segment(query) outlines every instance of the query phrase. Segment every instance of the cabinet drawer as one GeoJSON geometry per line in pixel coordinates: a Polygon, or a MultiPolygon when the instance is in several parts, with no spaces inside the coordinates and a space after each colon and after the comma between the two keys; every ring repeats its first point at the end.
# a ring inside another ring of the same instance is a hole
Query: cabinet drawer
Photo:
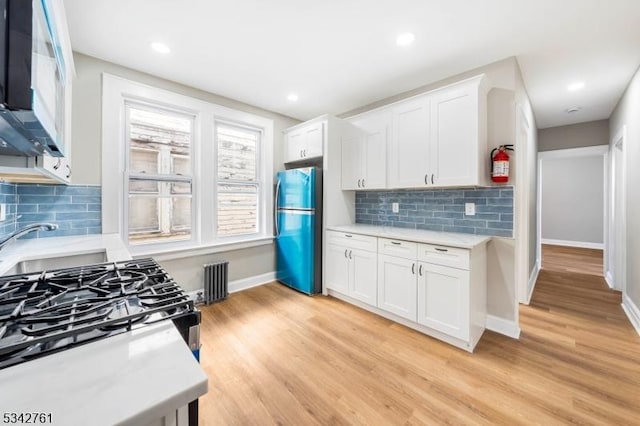
{"type": "Polygon", "coordinates": [[[416,259],[417,251],[417,243],[400,240],[383,238],[378,238],[378,253],[414,260],[416,259]]]}
{"type": "Polygon", "coordinates": [[[377,248],[377,237],[334,231],[327,231],[326,234],[327,244],[332,244],[344,246],[354,249],[358,249],[375,252],[377,248]]]}
{"type": "Polygon", "coordinates": [[[469,250],[465,249],[428,244],[419,244],[417,257],[419,261],[439,265],[448,266],[456,268],[468,270],[469,268],[469,250]]]}

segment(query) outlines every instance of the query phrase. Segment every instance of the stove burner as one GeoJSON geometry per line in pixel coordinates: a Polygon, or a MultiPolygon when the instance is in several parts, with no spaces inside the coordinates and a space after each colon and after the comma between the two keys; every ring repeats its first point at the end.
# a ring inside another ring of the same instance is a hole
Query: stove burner
{"type": "Polygon", "coordinates": [[[73,346],[120,333],[155,322],[193,314],[195,310],[187,295],[153,259],[136,259],[138,260],[92,265],[28,274],[0,277],[0,369],[29,359],[73,346]]]}

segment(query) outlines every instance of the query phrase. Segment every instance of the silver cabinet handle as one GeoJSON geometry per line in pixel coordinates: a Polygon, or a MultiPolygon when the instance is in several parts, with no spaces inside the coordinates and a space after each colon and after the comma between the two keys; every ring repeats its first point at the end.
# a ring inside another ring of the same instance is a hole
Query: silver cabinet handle
{"type": "Polygon", "coordinates": [[[412,264],[412,274],[416,275],[415,274],[415,264],[416,263],[412,264]]]}
{"type": "Polygon", "coordinates": [[[352,252],[350,249],[349,254],[349,259],[352,259],[352,252]]]}
{"type": "Polygon", "coordinates": [[[360,189],[361,185],[361,181],[362,180],[358,179],[357,184],[357,185],[360,189]]]}
{"type": "Polygon", "coordinates": [[[71,168],[67,163],[66,167],[67,171],[66,178],[70,178],[71,174],[72,174],[71,172],[71,168]]]}
{"type": "Polygon", "coordinates": [[[299,155],[302,159],[303,155],[303,151],[301,149],[299,155]]]}
{"type": "Polygon", "coordinates": [[[435,248],[436,251],[444,252],[448,252],[448,249],[439,248],[435,248]]]}
{"type": "Polygon", "coordinates": [[[53,167],[54,170],[57,170],[61,165],[61,158],[59,158],[58,157],[57,162],[53,167]]]}
{"type": "Polygon", "coordinates": [[[419,267],[419,275],[422,276],[422,270],[423,266],[421,264],[419,267]]]}
{"type": "Polygon", "coordinates": [[[363,177],[362,182],[362,186],[364,189],[365,185],[365,180],[363,177]]]}
{"type": "Polygon", "coordinates": [[[303,150],[303,156],[306,157],[306,150],[307,149],[303,150]]]}
{"type": "Polygon", "coordinates": [[[425,184],[428,184],[428,174],[425,174],[424,180],[425,184]]]}
{"type": "Polygon", "coordinates": [[[352,238],[352,235],[350,234],[345,234],[345,237],[350,238],[352,238]]]}
{"type": "Polygon", "coordinates": [[[434,184],[434,174],[432,174],[431,177],[431,184],[434,184]]]}
{"type": "Polygon", "coordinates": [[[281,182],[279,178],[276,185],[275,198],[274,218],[275,232],[275,236],[278,237],[279,235],[278,212],[278,201],[281,182]]]}
{"type": "Polygon", "coordinates": [[[345,249],[345,253],[344,254],[346,259],[347,257],[348,249],[345,249]]]}
{"type": "Polygon", "coordinates": [[[390,242],[394,245],[401,245],[401,244],[400,242],[392,241],[390,242]]]}

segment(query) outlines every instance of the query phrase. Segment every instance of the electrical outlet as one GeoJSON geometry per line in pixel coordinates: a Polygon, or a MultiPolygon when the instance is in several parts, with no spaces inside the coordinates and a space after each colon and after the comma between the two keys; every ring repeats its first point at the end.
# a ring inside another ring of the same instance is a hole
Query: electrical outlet
{"type": "Polygon", "coordinates": [[[476,214],[475,211],[475,203],[465,203],[465,215],[469,216],[473,216],[476,214]]]}
{"type": "Polygon", "coordinates": [[[399,203],[395,202],[393,203],[392,204],[392,212],[394,213],[398,213],[399,211],[399,203]]]}
{"type": "Polygon", "coordinates": [[[4,221],[6,220],[7,212],[7,205],[3,203],[1,204],[0,205],[0,221],[4,221]]]}

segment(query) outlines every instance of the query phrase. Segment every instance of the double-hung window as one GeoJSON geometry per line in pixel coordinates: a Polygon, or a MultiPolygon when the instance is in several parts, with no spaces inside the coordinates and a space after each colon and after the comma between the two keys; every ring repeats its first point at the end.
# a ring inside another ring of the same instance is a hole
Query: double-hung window
{"type": "Polygon", "coordinates": [[[192,140],[194,117],[173,111],[127,102],[125,106],[126,120],[126,172],[127,202],[124,206],[127,210],[128,240],[131,245],[184,240],[191,240],[192,207],[192,140]]]}
{"type": "Polygon", "coordinates": [[[217,152],[217,236],[221,238],[240,235],[259,233],[260,202],[259,204],[260,193],[259,166],[258,162],[261,134],[260,130],[222,122],[216,122],[215,133],[217,152]]]}
{"type": "Polygon", "coordinates": [[[222,250],[265,244],[272,242],[273,170],[273,120],[260,116],[106,74],[103,78],[102,191],[102,220],[104,233],[120,233],[133,255],[155,255],[161,253],[172,256],[171,252],[181,252],[178,256],[222,250]]]}

